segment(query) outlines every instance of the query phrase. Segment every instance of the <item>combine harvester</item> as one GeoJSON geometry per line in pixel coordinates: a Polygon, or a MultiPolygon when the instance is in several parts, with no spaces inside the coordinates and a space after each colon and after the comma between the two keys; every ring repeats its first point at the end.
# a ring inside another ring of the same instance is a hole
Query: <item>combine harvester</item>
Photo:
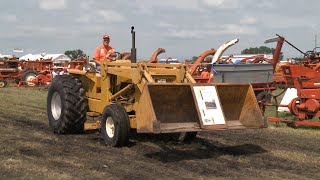
{"type": "Polygon", "coordinates": [[[69,70],[69,75],[57,76],[49,88],[47,99],[47,109],[49,125],[53,132],[59,134],[76,133],[88,130],[99,129],[106,145],[113,146],[125,146],[128,142],[131,130],[135,130],[139,133],[168,133],[180,136],[177,140],[184,142],[193,140],[196,136],[198,131],[207,131],[232,129],[265,128],[266,124],[255,98],[254,93],[250,84],[223,83],[207,84],[196,83],[184,64],[167,64],[151,63],[143,61],[136,62],[135,33],[132,26],[132,39],[131,60],[117,60],[112,62],[102,61],[100,74],[93,69],[87,71],[69,70]],[[96,122],[87,123],[87,117],[102,117],[96,122]]]}

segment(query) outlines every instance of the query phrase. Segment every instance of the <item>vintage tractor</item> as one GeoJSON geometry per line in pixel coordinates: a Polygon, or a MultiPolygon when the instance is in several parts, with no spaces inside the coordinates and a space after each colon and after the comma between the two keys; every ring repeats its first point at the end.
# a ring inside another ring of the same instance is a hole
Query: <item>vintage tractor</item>
{"type": "Polygon", "coordinates": [[[15,59],[4,59],[0,60],[0,88],[2,88],[6,86],[8,82],[9,81],[13,81],[18,82],[22,75],[22,71],[19,68],[19,60],[15,59]]]}
{"type": "Polygon", "coordinates": [[[52,63],[52,61],[50,60],[37,61],[21,62],[17,59],[8,59],[6,60],[0,60],[0,87],[4,87],[6,86],[8,81],[15,81],[20,87],[23,83],[24,84],[28,86],[34,86],[40,84],[47,84],[47,82],[51,81],[50,70],[49,70],[52,63]]]}
{"type": "Polygon", "coordinates": [[[23,70],[23,74],[19,83],[19,86],[24,85],[31,87],[38,85],[39,85],[40,82],[42,82],[42,84],[47,84],[47,83],[52,80],[47,76],[48,72],[51,72],[51,68],[53,67],[53,63],[52,59],[40,59],[42,60],[31,61],[27,61],[21,62],[21,66],[23,70]]]}
{"type": "Polygon", "coordinates": [[[135,34],[132,27],[133,46],[131,50],[131,60],[102,61],[100,74],[93,70],[86,71],[74,70],[69,70],[69,75],[56,76],[49,88],[47,99],[47,109],[49,124],[54,133],[62,134],[69,133],[77,133],[91,129],[99,129],[106,145],[113,146],[123,146],[127,144],[129,139],[131,130],[136,130],[137,133],[167,133],[174,135],[179,134],[178,140],[186,142],[194,139],[198,131],[256,128],[262,128],[266,125],[250,84],[206,84],[197,83],[187,71],[185,64],[169,64],[149,63],[145,61],[136,62],[136,50],[134,46],[135,34]],[[86,122],[89,117],[101,117],[98,121],[91,123],[86,122]]]}
{"type": "Polygon", "coordinates": [[[56,67],[61,67],[61,70],[65,68],[72,69],[76,69],[81,70],[88,64],[88,60],[86,56],[81,57],[81,58],[73,60],[70,62],[65,62],[57,63],[52,61],[54,60],[50,59],[45,59],[33,61],[25,61],[21,63],[21,66],[23,70],[23,73],[21,77],[21,80],[18,85],[20,87],[25,85],[29,87],[39,86],[44,87],[48,86],[51,83],[52,79],[52,74],[54,70],[58,68],[56,67]]]}

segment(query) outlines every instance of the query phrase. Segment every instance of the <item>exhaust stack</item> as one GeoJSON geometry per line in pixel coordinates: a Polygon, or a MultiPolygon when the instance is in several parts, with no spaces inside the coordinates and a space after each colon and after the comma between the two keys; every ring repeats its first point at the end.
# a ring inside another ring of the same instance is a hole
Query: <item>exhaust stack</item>
{"type": "Polygon", "coordinates": [[[131,27],[132,41],[131,56],[131,61],[132,63],[136,63],[136,55],[135,40],[135,35],[134,26],[131,27]]]}

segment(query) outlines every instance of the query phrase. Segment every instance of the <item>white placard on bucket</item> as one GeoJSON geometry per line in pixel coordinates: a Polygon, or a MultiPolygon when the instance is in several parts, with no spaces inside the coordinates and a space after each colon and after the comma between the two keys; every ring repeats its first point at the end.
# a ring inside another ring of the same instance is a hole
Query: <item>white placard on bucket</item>
{"type": "Polygon", "coordinates": [[[203,125],[208,125],[225,124],[225,120],[219,99],[216,90],[215,86],[193,86],[194,92],[201,116],[201,120],[203,125]]]}

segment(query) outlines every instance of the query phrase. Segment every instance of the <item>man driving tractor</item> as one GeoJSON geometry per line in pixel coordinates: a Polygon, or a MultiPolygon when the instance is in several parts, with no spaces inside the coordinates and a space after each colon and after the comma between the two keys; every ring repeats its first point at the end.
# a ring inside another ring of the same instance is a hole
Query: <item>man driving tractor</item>
{"type": "Polygon", "coordinates": [[[103,43],[97,47],[96,48],[93,56],[94,62],[95,60],[97,70],[100,71],[100,61],[106,59],[110,61],[112,60],[112,57],[115,51],[115,49],[109,45],[110,41],[110,37],[107,35],[105,35],[101,38],[103,38],[103,43]]]}

